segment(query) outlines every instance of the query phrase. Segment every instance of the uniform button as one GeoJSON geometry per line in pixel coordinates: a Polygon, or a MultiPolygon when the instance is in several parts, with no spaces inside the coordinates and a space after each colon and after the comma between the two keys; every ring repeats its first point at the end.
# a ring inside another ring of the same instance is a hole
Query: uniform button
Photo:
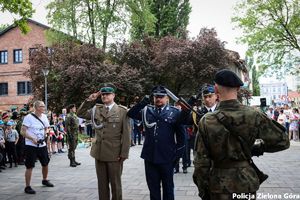
{"type": "Polygon", "coordinates": [[[155,140],[155,142],[158,142],[158,140],[155,140]]]}

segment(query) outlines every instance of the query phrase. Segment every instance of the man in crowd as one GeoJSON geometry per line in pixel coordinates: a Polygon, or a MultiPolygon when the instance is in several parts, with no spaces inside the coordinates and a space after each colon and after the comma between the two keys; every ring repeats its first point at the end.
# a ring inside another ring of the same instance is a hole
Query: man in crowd
{"type": "Polygon", "coordinates": [[[42,185],[49,187],[54,187],[54,185],[47,179],[48,175],[48,164],[50,160],[48,154],[46,144],[44,140],[46,136],[47,129],[50,125],[46,115],[44,114],[45,110],[45,105],[43,101],[35,101],[33,105],[34,107],[34,112],[25,116],[21,129],[21,133],[25,139],[25,148],[26,152],[25,159],[25,164],[26,168],[25,175],[25,180],[26,186],[24,190],[26,194],[35,194],[36,192],[31,188],[30,184],[32,175],[32,171],[35,166],[35,162],[37,158],[38,158],[42,166],[42,178],[43,176],[42,185]]]}
{"type": "Polygon", "coordinates": [[[178,158],[182,156],[184,149],[184,129],[179,122],[180,112],[177,108],[168,105],[168,98],[166,90],[163,86],[157,86],[152,89],[152,94],[154,97],[154,106],[150,105],[150,100],[148,96],[145,96],[143,100],[132,107],[128,112],[128,116],[134,119],[143,121],[145,137],[141,156],[144,160],[147,185],[150,191],[150,200],[161,200],[161,193],[160,189],[162,183],[163,193],[163,199],[168,200],[174,200],[174,184],[173,179],[175,163],[178,158]]]}
{"type": "Polygon", "coordinates": [[[199,190],[199,195],[202,199],[223,200],[230,200],[240,193],[251,195],[251,199],[255,199],[256,192],[259,188],[260,183],[267,177],[258,176],[259,174],[255,168],[251,158],[252,155],[260,155],[261,151],[268,152],[274,152],[286,149],[290,146],[287,134],[285,132],[285,128],[269,118],[263,113],[248,106],[242,105],[237,99],[237,94],[240,87],[244,84],[235,73],[229,70],[224,69],[216,73],[215,78],[215,92],[219,97],[220,102],[217,111],[207,114],[201,119],[195,145],[196,155],[194,160],[195,168],[193,179],[199,190]],[[263,139],[262,147],[257,152],[251,151],[256,139],[263,139]]]}
{"type": "Polygon", "coordinates": [[[72,104],[67,107],[68,112],[65,123],[67,135],[68,151],[68,157],[70,161],[70,166],[73,167],[77,167],[75,166],[82,164],[78,162],[77,162],[75,158],[75,150],[77,146],[78,141],[79,127],[79,122],[78,118],[76,114],[76,108],[75,104],[72,104]]]}
{"type": "Polygon", "coordinates": [[[127,108],[117,104],[114,102],[116,87],[112,84],[107,83],[102,86],[99,92],[92,94],[82,103],[77,112],[79,116],[85,119],[91,120],[95,130],[95,137],[93,141],[90,154],[95,160],[96,170],[98,181],[98,191],[100,200],[110,200],[110,196],[112,200],[122,200],[122,193],[121,178],[123,166],[123,163],[128,157],[130,145],[130,122],[127,116],[127,108]],[[102,104],[95,104],[99,96],[101,96],[102,104]],[[110,187],[112,194],[110,195],[110,187]]]}

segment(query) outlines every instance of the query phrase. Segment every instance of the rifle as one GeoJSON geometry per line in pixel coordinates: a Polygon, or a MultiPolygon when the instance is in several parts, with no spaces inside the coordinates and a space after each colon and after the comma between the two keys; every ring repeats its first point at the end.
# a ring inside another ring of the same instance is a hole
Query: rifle
{"type": "Polygon", "coordinates": [[[189,110],[195,113],[196,113],[196,114],[199,118],[201,115],[201,113],[200,113],[196,110],[187,102],[181,97],[177,97],[176,95],[166,88],[165,87],[165,91],[166,91],[168,96],[176,102],[174,103],[179,103],[180,106],[185,110],[189,110]]]}

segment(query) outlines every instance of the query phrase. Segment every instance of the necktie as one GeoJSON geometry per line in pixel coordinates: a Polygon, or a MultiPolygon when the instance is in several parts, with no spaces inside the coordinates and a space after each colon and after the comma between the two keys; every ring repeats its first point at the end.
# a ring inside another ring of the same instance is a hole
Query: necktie
{"type": "Polygon", "coordinates": [[[157,110],[158,114],[160,114],[162,109],[161,108],[157,108],[159,109],[157,110]]]}
{"type": "Polygon", "coordinates": [[[106,107],[106,113],[107,115],[109,111],[109,107],[106,107]]]}
{"type": "Polygon", "coordinates": [[[209,112],[212,112],[212,109],[209,109],[209,112]]]}

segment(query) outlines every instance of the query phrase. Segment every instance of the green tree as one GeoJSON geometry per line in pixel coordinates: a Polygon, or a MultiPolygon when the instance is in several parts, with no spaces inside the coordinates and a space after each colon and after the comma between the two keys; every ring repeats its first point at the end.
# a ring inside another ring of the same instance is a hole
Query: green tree
{"type": "Polygon", "coordinates": [[[63,0],[65,1],[57,0],[53,0],[47,7],[49,13],[47,17],[50,23],[54,29],[63,31],[66,33],[71,35],[77,39],[94,45],[94,46],[101,47],[104,51],[107,47],[107,41],[116,34],[126,32],[126,27],[125,0],[63,0]]]}
{"type": "Polygon", "coordinates": [[[252,70],[252,77],[253,91],[252,89],[253,93],[253,96],[260,96],[260,90],[258,78],[259,77],[257,71],[255,67],[253,67],[252,70]]]}
{"type": "MultiPolygon", "coordinates": [[[[241,42],[248,45],[247,56],[255,58],[257,63],[260,65],[262,70],[270,68],[275,72],[282,69],[283,67],[290,66],[288,63],[293,63],[296,67],[300,59],[296,56],[300,51],[299,41],[300,37],[300,0],[244,0],[236,4],[236,13],[232,20],[236,25],[239,28],[243,31],[243,35],[240,39],[241,42]]],[[[289,68],[294,72],[300,68],[289,68]]]]}
{"type": "Polygon", "coordinates": [[[24,34],[28,32],[30,29],[28,25],[27,24],[27,19],[31,17],[34,12],[33,8],[32,7],[32,3],[29,1],[31,0],[0,0],[0,10],[1,12],[5,12],[6,11],[21,17],[21,19],[15,19],[14,22],[20,29],[24,34]]]}
{"type": "Polygon", "coordinates": [[[127,4],[129,8],[131,16],[131,39],[141,39],[145,36],[152,36],[156,38],[161,38],[165,36],[186,37],[186,29],[189,22],[189,15],[191,11],[189,0],[167,0],[163,1],[159,0],[129,0],[127,4]]]}
{"type": "Polygon", "coordinates": [[[151,0],[128,0],[127,4],[127,8],[131,15],[131,30],[130,28],[131,39],[136,40],[140,40],[154,32],[156,19],[153,13],[151,13],[150,6],[151,0]]]}

